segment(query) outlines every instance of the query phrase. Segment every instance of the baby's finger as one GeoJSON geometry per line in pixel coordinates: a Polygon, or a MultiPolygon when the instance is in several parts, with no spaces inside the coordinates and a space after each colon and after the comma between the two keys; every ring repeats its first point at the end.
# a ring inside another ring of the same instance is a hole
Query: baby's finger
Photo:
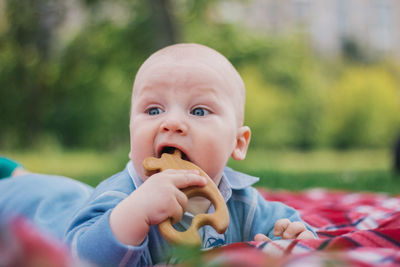
{"type": "Polygon", "coordinates": [[[281,236],[289,225],[291,223],[290,220],[285,218],[286,219],[280,219],[275,223],[274,230],[273,232],[274,236],[281,236]]]}
{"type": "Polygon", "coordinates": [[[205,186],[207,182],[206,178],[202,176],[199,175],[199,171],[195,170],[180,170],[175,174],[177,175],[173,175],[172,180],[173,183],[177,188],[182,189],[191,186],[205,186]]]}
{"type": "Polygon", "coordinates": [[[260,233],[258,234],[256,234],[254,238],[254,241],[259,242],[263,242],[270,241],[272,240],[265,235],[260,233]]]}
{"type": "Polygon", "coordinates": [[[171,203],[171,205],[176,205],[173,208],[171,216],[172,220],[173,225],[174,224],[180,221],[184,212],[184,210],[180,204],[179,205],[178,200],[176,200],[176,203],[171,203]]]}
{"type": "Polygon", "coordinates": [[[315,239],[315,237],[313,233],[311,231],[307,230],[302,232],[297,236],[297,239],[315,239]]]}
{"type": "Polygon", "coordinates": [[[290,223],[286,230],[284,232],[282,236],[285,239],[291,239],[295,238],[302,232],[306,230],[304,223],[298,221],[296,222],[290,223]]]}
{"type": "Polygon", "coordinates": [[[178,189],[175,190],[177,190],[176,195],[176,200],[177,200],[179,205],[182,207],[183,211],[186,211],[187,204],[188,202],[188,197],[184,194],[186,193],[184,193],[178,189]]]}

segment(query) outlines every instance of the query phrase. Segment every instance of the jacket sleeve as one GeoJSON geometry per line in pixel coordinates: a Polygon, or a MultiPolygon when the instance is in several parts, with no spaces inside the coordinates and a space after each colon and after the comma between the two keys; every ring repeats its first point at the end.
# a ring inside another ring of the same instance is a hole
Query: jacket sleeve
{"type": "Polygon", "coordinates": [[[128,173],[126,171],[115,175],[97,186],[89,200],[81,207],[73,218],[65,234],[66,241],[69,245],[74,256],[100,266],[137,266],[152,265],[151,256],[148,247],[148,236],[140,246],[130,246],[123,244],[116,239],[110,227],[109,219],[112,209],[135,189],[128,173]]]}
{"type": "Polygon", "coordinates": [[[263,198],[257,191],[254,197],[255,204],[253,221],[252,222],[250,232],[250,240],[254,240],[254,236],[258,233],[264,234],[272,240],[276,240],[280,238],[273,235],[273,229],[276,221],[280,219],[287,218],[292,222],[299,221],[303,222],[310,231],[316,236],[315,232],[311,228],[308,224],[303,221],[302,220],[299,213],[294,209],[280,202],[272,201],[268,201],[263,198]]]}

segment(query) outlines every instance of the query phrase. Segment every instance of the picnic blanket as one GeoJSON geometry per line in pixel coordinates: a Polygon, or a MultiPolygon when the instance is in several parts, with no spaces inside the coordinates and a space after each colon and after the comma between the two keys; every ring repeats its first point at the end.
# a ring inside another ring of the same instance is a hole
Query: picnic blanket
{"type": "MultiPolygon", "coordinates": [[[[259,189],[265,199],[272,201],[280,201],[298,210],[301,214],[303,219],[317,232],[319,239],[311,240],[281,240],[266,242],[243,242],[231,244],[196,254],[195,259],[183,260],[180,264],[187,266],[312,266],[358,266],[362,267],[375,266],[400,266],[400,196],[395,197],[376,193],[354,193],[317,189],[299,192],[277,191],[269,191],[265,189],[259,189]]],[[[32,224],[20,217],[5,220],[0,215],[0,266],[86,266],[86,264],[72,259],[66,247],[55,240],[42,235],[32,224]]]]}
{"type": "Polygon", "coordinates": [[[300,192],[276,191],[270,191],[263,189],[259,189],[265,199],[272,201],[280,201],[298,210],[305,221],[317,232],[319,239],[311,240],[280,240],[260,243],[252,242],[245,242],[228,245],[216,249],[205,256],[208,262],[215,262],[223,266],[337,266],[400,266],[400,196],[395,197],[377,193],[355,193],[317,189],[300,192]]]}

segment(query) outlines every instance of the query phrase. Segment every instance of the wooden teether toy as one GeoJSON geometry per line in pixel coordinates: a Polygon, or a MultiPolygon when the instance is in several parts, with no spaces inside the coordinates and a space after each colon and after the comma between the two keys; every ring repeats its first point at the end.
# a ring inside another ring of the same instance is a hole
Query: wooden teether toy
{"type": "Polygon", "coordinates": [[[181,152],[176,148],[173,154],[163,153],[161,158],[148,157],[143,162],[143,166],[150,174],[159,171],[163,171],[167,169],[175,169],[198,170],[201,176],[205,177],[208,181],[204,187],[192,186],[182,190],[186,195],[189,198],[196,196],[201,196],[209,199],[215,207],[215,212],[210,214],[198,214],[193,218],[192,223],[188,230],[181,232],[177,231],[172,225],[172,219],[168,219],[159,224],[159,230],[162,235],[169,243],[174,244],[201,245],[201,241],[197,230],[205,225],[211,225],[217,232],[221,234],[225,232],[229,223],[229,213],[225,202],[216,185],[204,171],[194,164],[181,158],[181,152]]]}

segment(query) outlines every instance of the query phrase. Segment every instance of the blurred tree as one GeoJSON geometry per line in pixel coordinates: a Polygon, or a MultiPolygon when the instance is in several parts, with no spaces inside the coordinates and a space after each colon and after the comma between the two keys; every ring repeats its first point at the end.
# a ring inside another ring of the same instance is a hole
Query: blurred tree
{"type": "Polygon", "coordinates": [[[142,62],[156,49],[176,42],[179,34],[174,19],[172,2],[167,0],[154,0],[143,2],[122,0],[116,1],[112,4],[121,9],[114,11],[106,0],[82,0],[88,16],[88,20],[70,43],[63,45],[63,49],[57,48],[58,54],[53,53],[57,28],[63,21],[65,9],[62,1],[39,0],[33,1],[22,0],[10,1],[5,3],[7,17],[0,36],[0,58],[2,62],[0,67],[1,101],[0,109],[1,115],[0,147],[31,146],[42,137],[50,134],[67,146],[89,146],[102,147],[128,141],[127,133],[130,91],[134,74],[142,62]],[[127,17],[123,23],[116,22],[114,18],[122,8],[127,17]]]}
{"type": "Polygon", "coordinates": [[[400,175],[400,135],[398,135],[397,139],[393,147],[393,168],[396,174],[400,175]]]}
{"type": "MultiPolygon", "coordinates": [[[[127,20],[124,26],[127,27],[131,26],[137,22],[137,17],[147,20],[148,24],[146,28],[154,38],[151,46],[156,49],[178,42],[179,38],[179,26],[175,19],[176,15],[175,1],[167,0],[151,0],[142,2],[140,1],[118,0],[115,1],[110,5],[109,1],[103,0],[81,0],[83,4],[87,7],[90,14],[89,18],[91,19],[92,23],[95,23],[110,19],[110,17],[105,16],[104,10],[108,9],[112,9],[112,7],[122,7],[127,15],[127,20]],[[144,11],[144,14],[139,13],[144,11]]],[[[115,16],[121,15],[120,13],[115,16]]]]}
{"type": "Polygon", "coordinates": [[[400,121],[400,100],[398,96],[398,84],[395,78],[386,70],[384,66],[362,66],[354,65],[344,69],[342,75],[332,85],[327,96],[326,107],[327,111],[324,122],[324,128],[330,145],[339,148],[345,149],[357,147],[390,147],[399,129],[400,121]]]}
{"type": "Polygon", "coordinates": [[[361,63],[367,63],[371,61],[370,57],[367,52],[363,49],[359,42],[349,37],[344,37],[341,42],[342,46],[342,56],[343,58],[352,62],[361,63]]]}
{"type": "Polygon", "coordinates": [[[63,1],[57,0],[52,1],[42,0],[27,1],[23,0],[6,0],[5,5],[5,26],[0,36],[0,82],[2,89],[0,93],[1,104],[0,108],[2,129],[0,133],[0,145],[5,146],[9,142],[14,142],[23,147],[31,145],[43,129],[43,117],[47,104],[51,101],[52,73],[52,57],[53,34],[55,29],[63,21],[63,1]]]}
{"type": "Polygon", "coordinates": [[[151,14],[152,28],[155,36],[156,48],[158,49],[174,43],[177,43],[179,39],[179,34],[177,24],[175,20],[175,15],[173,11],[175,9],[173,5],[174,3],[173,1],[165,0],[149,0],[148,2],[152,10],[151,14]]]}

